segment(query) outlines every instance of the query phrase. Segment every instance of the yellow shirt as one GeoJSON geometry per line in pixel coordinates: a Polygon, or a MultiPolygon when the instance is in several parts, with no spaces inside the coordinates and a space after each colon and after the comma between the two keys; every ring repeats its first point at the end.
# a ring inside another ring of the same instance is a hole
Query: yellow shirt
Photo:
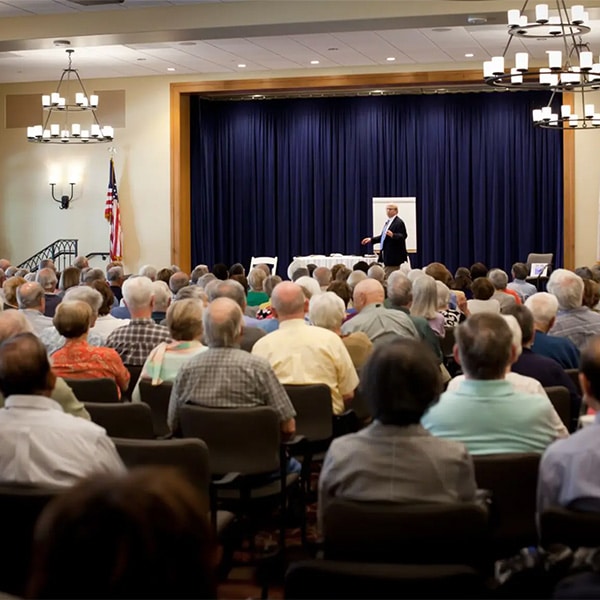
{"type": "Polygon", "coordinates": [[[258,340],[252,349],[252,353],[267,359],[281,384],[303,384],[322,383],[327,385],[331,391],[333,410],[334,414],[342,414],[345,409],[343,396],[352,393],[358,385],[359,381],[349,353],[338,335],[326,329],[308,325],[302,318],[280,322],[279,329],[258,340]]]}

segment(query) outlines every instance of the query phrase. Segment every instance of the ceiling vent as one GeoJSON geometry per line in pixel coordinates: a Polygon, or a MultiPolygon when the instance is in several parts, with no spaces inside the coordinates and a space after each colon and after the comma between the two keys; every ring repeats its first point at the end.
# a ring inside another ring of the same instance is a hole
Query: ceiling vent
{"type": "Polygon", "coordinates": [[[67,0],[70,2],[78,5],[85,6],[97,6],[115,4],[120,4],[124,3],[124,0],[67,0]]]}

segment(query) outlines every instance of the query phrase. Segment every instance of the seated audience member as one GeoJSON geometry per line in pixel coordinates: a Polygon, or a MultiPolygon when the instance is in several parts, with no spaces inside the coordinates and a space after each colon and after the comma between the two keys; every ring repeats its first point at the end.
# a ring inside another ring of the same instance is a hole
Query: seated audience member
{"type": "Polygon", "coordinates": [[[585,266],[583,267],[579,267],[574,270],[575,274],[576,274],[581,277],[584,281],[587,279],[593,279],[593,275],[592,271],[589,267],[585,266]]]}
{"type": "Polygon", "coordinates": [[[217,279],[224,280],[228,279],[229,273],[227,266],[223,263],[217,263],[213,265],[212,272],[217,279]]]}
{"type": "Polygon", "coordinates": [[[103,270],[99,268],[93,268],[82,271],[81,283],[85,285],[90,285],[92,282],[97,281],[104,283],[106,283],[106,278],[105,274],[103,270]]]}
{"type": "Polygon", "coordinates": [[[424,416],[422,422],[425,428],[438,437],[462,441],[473,455],[529,452],[541,453],[558,436],[555,424],[555,412],[548,399],[540,396],[517,392],[505,378],[508,367],[514,360],[516,351],[514,347],[511,331],[505,320],[498,315],[482,313],[470,317],[456,329],[455,359],[462,367],[465,377],[456,391],[449,390],[442,395],[439,403],[431,408],[424,416]]]}
{"type": "Polygon", "coordinates": [[[379,281],[383,286],[385,282],[385,271],[383,267],[379,264],[371,264],[367,272],[367,276],[372,279],[379,281]]]}
{"type": "Polygon", "coordinates": [[[441,263],[437,262],[433,262],[428,265],[424,270],[425,274],[430,276],[435,280],[443,283],[447,286],[452,285],[453,278],[451,273],[445,265],[441,263]]]}
{"type": "Polygon", "coordinates": [[[600,285],[591,279],[583,279],[584,287],[584,291],[582,299],[582,305],[588,307],[593,311],[598,312],[597,309],[598,303],[600,300],[600,285]]]}
{"type": "Polygon", "coordinates": [[[507,289],[511,290],[519,294],[520,298],[524,302],[531,296],[537,292],[537,288],[532,284],[527,282],[526,279],[529,273],[528,272],[527,265],[521,262],[514,263],[511,271],[512,273],[513,281],[507,284],[507,289]]]}
{"type": "Polygon", "coordinates": [[[244,289],[244,293],[246,296],[249,290],[249,287],[247,279],[244,275],[237,274],[235,275],[231,275],[229,279],[230,279],[239,283],[244,289]]]}
{"type": "Polygon", "coordinates": [[[165,283],[168,287],[171,276],[176,272],[172,269],[167,267],[160,268],[157,273],[156,280],[157,281],[161,281],[165,283]]]}
{"type": "Polygon", "coordinates": [[[470,272],[473,283],[477,278],[482,277],[487,277],[488,269],[486,265],[480,262],[477,262],[470,266],[470,272]]]}
{"type": "Polygon", "coordinates": [[[257,306],[269,300],[268,295],[264,292],[263,287],[264,282],[267,276],[263,270],[256,267],[248,273],[248,282],[250,289],[247,295],[247,305],[252,307],[257,306]]]}
{"type": "Polygon", "coordinates": [[[342,334],[341,329],[342,324],[346,315],[344,302],[340,297],[333,292],[324,292],[311,298],[309,304],[309,316],[310,322],[314,325],[331,331],[340,336],[351,358],[353,364],[356,370],[360,370],[372,352],[373,345],[366,334],[360,331],[344,335],[342,334]]]}
{"type": "Polygon", "coordinates": [[[146,277],[152,281],[156,281],[158,271],[157,268],[152,265],[143,265],[140,269],[138,273],[139,276],[146,277]]]}
{"type": "Polygon", "coordinates": [[[562,386],[568,389],[571,400],[571,414],[576,421],[579,415],[581,404],[581,398],[571,379],[560,364],[553,359],[534,353],[531,349],[535,335],[534,322],[532,313],[526,306],[516,305],[505,313],[514,316],[520,327],[522,335],[522,352],[518,358],[511,366],[512,371],[535,379],[541,383],[543,387],[562,386]]]}
{"type": "Polygon", "coordinates": [[[337,280],[337,273],[346,266],[342,263],[337,263],[331,267],[331,274],[332,282],[337,280]]]}
{"type": "Polygon", "coordinates": [[[555,296],[546,292],[539,292],[529,297],[525,302],[525,306],[530,309],[534,319],[535,336],[531,350],[535,353],[552,359],[559,363],[563,369],[579,369],[579,350],[568,338],[548,335],[548,331],[553,327],[558,310],[558,301],[555,296]]]}
{"type": "Polygon", "coordinates": [[[319,522],[330,500],[337,498],[358,501],[376,501],[408,504],[474,502],[476,486],[472,460],[463,443],[434,437],[420,425],[420,420],[427,409],[436,402],[442,389],[440,374],[433,355],[422,342],[400,338],[375,349],[363,370],[361,389],[371,407],[374,422],[361,431],[335,439],[328,450],[319,479],[319,522]]]}
{"type": "Polygon", "coordinates": [[[234,263],[229,269],[229,276],[231,277],[235,275],[240,275],[245,276],[246,272],[245,271],[245,267],[240,263],[234,263]]]}
{"type": "Polygon", "coordinates": [[[174,297],[180,289],[189,285],[190,281],[189,277],[186,273],[182,271],[178,271],[172,275],[169,281],[169,287],[174,297]]]}
{"type": "Polygon", "coordinates": [[[341,281],[348,282],[349,278],[355,273],[360,274],[362,271],[353,271],[348,268],[343,264],[336,273],[335,278],[336,281],[341,281]]]}
{"type": "Polygon", "coordinates": [[[5,275],[8,279],[9,278],[16,276],[18,271],[20,270],[18,267],[14,266],[9,266],[5,271],[5,275]]]}
{"type": "Polygon", "coordinates": [[[69,487],[79,480],[91,474],[106,472],[121,473],[124,469],[113,443],[102,428],[84,419],[65,413],[60,405],[50,398],[57,378],[50,366],[43,344],[32,333],[25,333],[9,338],[0,345],[0,390],[5,399],[4,408],[0,410],[0,479],[4,482],[57,487],[69,487]]]}
{"type": "Polygon", "coordinates": [[[197,284],[199,279],[204,275],[210,273],[207,265],[200,264],[195,267],[192,272],[190,276],[191,282],[194,286],[197,284]]]}
{"type": "Polygon", "coordinates": [[[58,281],[55,270],[47,268],[39,270],[35,277],[35,281],[39,283],[44,290],[45,302],[44,316],[53,317],[56,309],[62,298],[56,294],[56,287],[58,281]]]}
{"type": "Polygon", "coordinates": [[[12,276],[5,281],[2,286],[4,297],[3,310],[18,309],[17,289],[27,282],[23,277],[12,276]]]}
{"type": "Polygon", "coordinates": [[[86,256],[77,256],[74,261],[72,266],[76,268],[80,271],[84,269],[89,268],[89,262],[86,256]]]}
{"type": "Polygon", "coordinates": [[[168,328],[157,324],[152,320],[152,314],[154,303],[154,293],[153,282],[146,277],[140,276],[125,280],[123,287],[124,301],[130,312],[132,317],[129,324],[114,330],[107,338],[106,345],[116,350],[125,365],[142,366],[153,348],[162,342],[170,342],[171,340],[168,328]]]}
{"type": "Polygon", "coordinates": [[[213,281],[217,280],[217,278],[214,274],[210,273],[206,273],[199,278],[197,283],[198,287],[199,287],[204,290],[209,283],[213,281]]]}
{"type": "Polygon", "coordinates": [[[101,282],[93,282],[90,287],[99,292],[102,297],[102,303],[98,311],[98,316],[94,324],[90,329],[90,334],[96,334],[104,340],[116,329],[129,323],[129,320],[123,319],[119,319],[110,314],[111,309],[114,304],[115,299],[111,287],[101,282]]]}
{"type": "MultiPolygon", "coordinates": [[[[216,280],[208,285],[206,289],[208,296],[209,302],[221,297],[226,297],[235,301],[244,313],[246,308],[246,298],[242,286],[238,283],[232,280],[216,280]]],[[[266,335],[265,330],[259,327],[260,321],[244,314],[244,326],[240,343],[241,349],[250,352],[257,341],[266,335]]]]}
{"type": "MultiPolygon", "coordinates": [[[[102,305],[103,299],[101,293],[90,286],[78,286],[69,289],[65,295],[64,300],[73,301],[82,301],[88,304],[92,311],[92,319],[90,325],[94,327],[99,310],[102,305]]],[[[55,326],[45,329],[39,337],[46,347],[49,356],[59,349],[63,347],[65,343],[65,337],[58,332],[55,326]]],[[[88,345],[100,347],[105,345],[105,338],[90,330],[87,337],[88,345]]],[[[96,283],[96,285],[101,285],[106,286],[106,283],[96,283]]]]}
{"type": "Polygon", "coordinates": [[[203,289],[198,286],[190,285],[183,288],[179,291],[174,300],[177,301],[187,299],[193,299],[198,300],[202,303],[203,307],[206,307],[208,303],[208,297],[206,293],[203,289]]]}
{"type": "MultiPolygon", "coordinates": [[[[255,317],[260,320],[267,319],[273,319],[273,316],[271,308],[271,298],[274,287],[283,281],[279,275],[270,275],[265,280],[263,284],[263,290],[269,297],[268,301],[260,304],[255,317]]],[[[270,331],[277,329],[278,325],[269,324],[265,330],[270,331]]]]}
{"type": "Polygon", "coordinates": [[[444,318],[444,327],[455,327],[467,317],[458,309],[453,309],[449,307],[450,297],[450,290],[447,285],[440,281],[436,281],[437,295],[437,309],[444,318]]]}
{"type": "MultiPolygon", "coordinates": [[[[271,266],[265,263],[260,263],[256,265],[256,268],[262,269],[264,271],[266,276],[268,276],[272,274],[275,274],[272,270],[271,266]]],[[[309,270],[309,275],[312,276],[312,273],[316,265],[309,264],[307,267],[309,270]]]]}
{"type": "Polygon", "coordinates": [[[486,277],[479,277],[473,281],[472,288],[473,299],[467,301],[467,307],[470,315],[484,312],[498,314],[500,313],[500,303],[494,297],[495,289],[490,280],[486,277]]]}
{"type": "Polygon", "coordinates": [[[168,285],[162,279],[157,278],[156,282],[152,282],[152,285],[154,301],[152,313],[151,317],[156,324],[163,325],[166,318],[166,313],[172,299],[172,295],[168,285]]]}
{"type": "Polygon", "coordinates": [[[495,291],[492,297],[498,301],[500,305],[500,311],[503,313],[507,308],[516,304],[521,304],[520,296],[515,292],[507,288],[508,282],[508,276],[506,272],[501,269],[496,268],[491,270],[488,274],[488,278],[494,287],[495,291]]]}
{"type": "Polygon", "coordinates": [[[321,291],[326,291],[328,287],[332,280],[332,275],[330,269],[324,266],[316,268],[313,272],[312,277],[316,280],[320,287],[321,291]]]}
{"type": "Polygon", "coordinates": [[[122,286],[125,280],[123,268],[119,266],[115,266],[107,270],[107,281],[116,301],[117,306],[122,299],[122,286]]]}
{"type": "Polygon", "coordinates": [[[352,291],[346,282],[337,280],[334,280],[328,287],[326,291],[333,292],[341,298],[344,303],[346,316],[348,313],[348,307],[350,302],[352,298],[352,291]]]}
{"type": "Polygon", "coordinates": [[[386,343],[398,336],[418,339],[419,335],[413,323],[408,315],[401,311],[388,309],[384,305],[385,294],[382,286],[378,281],[371,279],[365,279],[357,284],[353,294],[354,306],[358,314],[345,322],[342,327],[342,333],[347,334],[362,330],[375,346],[386,343]]]}
{"type": "Polygon", "coordinates": [[[405,273],[409,280],[413,283],[419,278],[427,274],[422,270],[423,269],[414,268],[409,270],[409,271],[405,273]]]}
{"type": "Polygon", "coordinates": [[[304,293],[305,297],[309,300],[315,295],[321,294],[321,289],[317,281],[311,277],[301,277],[294,282],[301,287],[304,293]]]}
{"type": "Polygon", "coordinates": [[[203,312],[204,337],[209,349],[194,356],[181,367],[173,385],[168,412],[168,425],[174,433],[178,430],[178,409],[185,404],[195,404],[212,408],[228,408],[262,406],[272,406],[279,414],[282,434],[292,436],[295,431],[295,411],[284,389],[269,364],[265,359],[242,350],[238,347],[243,328],[243,314],[238,304],[229,298],[216,298],[203,312]]]}
{"type": "Polygon", "coordinates": [[[412,301],[412,284],[406,275],[399,270],[391,273],[387,280],[388,290],[388,297],[384,303],[387,308],[398,310],[409,316],[417,331],[420,339],[426,343],[435,355],[437,364],[441,364],[443,360],[443,355],[441,350],[439,338],[434,332],[425,318],[416,316],[410,314],[410,308],[412,301]]]}
{"type": "Polygon", "coordinates": [[[16,292],[19,309],[27,319],[31,325],[34,333],[39,337],[44,330],[52,326],[52,319],[44,315],[45,309],[45,295],[42,286],[36,282],[27,282],[17,288],[16,292]]]}
{"type": "Polygon", "coordinates": [[[309,270],[305,267],[298,267],[292,272],[291,281],[294,282],[301,277],[305,276],[309,277],[310,275],[309,270]]]}
{"type": "MultiPolygon", "coordinates": [[[[174,381],[181,367],[191,358],[207,349],[201,342],[203,331],[202,323],[203,307],[202,302],[194,299],[188,299],[175,301],[167,310],[167,324],[173,341],[169,343],[163,342],[152,350],[145,362],[139,379],[149,379],[154,386],[159,385],[163,382],[170,382],[174,381]]],[[[139,381],[132,394],[132,401],[136,402],[140,400],[139,381]]]]}
{"type": "MultiPolygon", "coordinates": [[[[307,267],[309,273],[308,274],[309,277],[312,277],[313,274],[315,269],[317,268],[317,265],[313,263],[309,263],[306,265],[306,269],[307,267]]],[[[270,274],[270,270],[269,268],[269,273],[267,274],[270,274]]]]}
{"type": "MultiPolygon", "coordinates": [[[[600,512],[600,484],[597,476],[600,465],[600,440],[597,427],[600,422],[600,412],[596,412],[594,423],[580,430],[567,439],[557,441],[545,451],[540,464],[538,484],[538,512],[553,506],[561,506],[583,511],[600,512]]],[[[579,377],[584,396],[584,402],[596,411],[600,411],[600,335],[591,338],[581,352],[581,368],[579,377]]]]}
{"type": "Polygon", "coordinates": [[[267,360],[281,384],[303,384],[322,383],[327,385],[331,391],[333,414],[340,415],[345,411],[345,403],[354,398],[354,391],[358,385],[358,378],[350,356],[339,336],[320,327],[312,327],[305,322],[305,315],[308,310],[308,301],[299,285],[291,282],[283,282],[274,289],[272,297],[272,309],[279,322],[279,329],[258,340],[253,348],[252,353],[267,360]]]}
{"type": "Polygon", "coordinates": [[[436,279],[428,275],[426,275],[417,279],[412,286],[412,296],[413,298],[410,311],[413,316],[419,316],[425,318],[431,328],[438,337],[442,338],[445,336],[444,317],[437,309],[438,303],[436,279]]]}
{"type": "Polygon", "coordinates": [[[557,297],[559,308],[555,322],[548,334],[552,336],[564,337],[572,341],[575,346],[581,350],[589,338],[600,333],[600,316],[588,307],[582,305],[584,286],[583,280],[573,272],[563,269],[556,269],[550,276],[547,285],[547,291],[557,297]]]}
{"type": "Polygon", "coordinates": [[[72,287],[78,286],[80,282],[80,270],[73,266],[65,268],[61,273],[58,285],[59,292],[59,296],[62,298],[67,290],[72,287]]]}
{"type": "Polygon", "coordinates": [[[464,293],[467,300],[472,299],[473,295],[471,289],[472,282],[470,270],[465,267],[459,267],[455,273],[453,282],[451,288],[455,291],[461,291],[464,293]]]}
{"type": "Polygon", "coordinates": [[[129,384],[130,375],[116,351],[111,348],[90,346],[87,341],[88,330],[93,317],[92,310],[86,302],[65,300],[58,307],[53,320],[58,333],[66,338],[64,346],[52,354],[51,359],[53,370],[57,375],[67,379],[85,379],[108,378],[115,380],[119,392],[126,391],[129,384]]]}
{"type": "Polygon", "coordinates": [[[54,262],[53,259],[46,258],[48,259],[42,259],[38,264],[38,270],[40,270],[46,268],[50,268],[54,270],[56,273],[56,267],[54,262]]]}
{"type": "Polygon", "coordinates": [[[217,551],[207,516],[208,508],[206,500],[181,474],[172,469],[156,467],[137,469],[124,476],[102,476],[88,479],[52,501],[42,513],[35,530],[32,567],[28,592],[29,598],[99,598],[112,599],[135,598],[176,598],[203,599],[216,598],[215,567],[217,563],[217,551]]]}
{"type": "Polygon", "coordinates": [[[352,268],[353,271],[361,271],[365,273],[365,275],[367,275],[369,267],[368,263],[363,260],[362,260],[355,262],[352,268]]]}
{"type": "MultiPolygon", "coordinates": [[[[51,394],[51,398],[61,406],[64,412],[90,421],[90,416],[85,407],[76,397],[72,390],[61,377],[57,377],[54,388],[51,394]]],[[[31,327],[25,317],[19,311],[8,311],[0,313],[0,343],[16,335],[26,333],[31,333],[31,327]]],[[[0,408],[4,407],[4,398],[0,393],[0,408]]]]}

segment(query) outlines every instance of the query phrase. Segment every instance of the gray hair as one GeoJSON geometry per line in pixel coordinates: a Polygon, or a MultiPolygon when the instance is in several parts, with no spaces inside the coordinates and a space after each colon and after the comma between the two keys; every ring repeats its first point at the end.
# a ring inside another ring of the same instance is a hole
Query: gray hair
{"type": "Polygon", "coordinates": [[[69,288],[65,293],[63,301],[71,301],[78,300],[87,303],[91,308],[95,316],[98,316],[99,311],[103,303],[103,299],[102,294],[93,288],[88,286],[77,286],[69,288]]]}
{"type": "Polygon", "coordinates": [[[124,272],[123,268],[118,266],[114,266],[108,270],[106,278],[109,282],[113,282],[118,281],[124,278],[124,272]]]}
{"type": "Polygon", "coordinates": [[[151,283],[154,299],[154,310],[161,312],[166,311],[172,298],[171,290],[170,290],[168,285],[162,280],[158,280],[151,283]]]}
{"type": "Polygon", "coordinates": [[[319,295],[322,291],[319,284],[316,279],[309,276],[304,276],[297,279],[297,280],[294,282],[302,288],[305,296],[308,300],[314,296],[319,295]]]}
{"type": "Polygon", "coordinates": [[[208,304],[208,297],[206,293],[203,289],[196,285],[189,285],[179,290],[175,296],[175,300],[178,301],[186,299],[192,299],[201,300],[204,304],[208,304]]]}
{"type": "Polygon", "coordinates": [[[534,322],[540,323],[541,325],[548,326],[552,320],[556,317],[559,306],[558,300],[555,295],[545,292],[538,292],[529,297],[525,302],[525,306],[530,310],[534,318],[534,322]]]}
{"type": "Polygon", "coordinates": [[[353,292],[357,284],[365,279],[367,279],[367,275],[363,271],[357,270],[351,273],[346,281],[349,286],[353,292]]]}
{"type": "Polygon", "coordinates": [[[152,285],[152,281],[147,277],[143,276],[138,276],[136,277],[131,277],[123,283],[122,290],[124,300],[130,310],[136,310],[142,308],[148,308],[151,302],[154,292],[152,285]]]}
{"type": "Polygon", "coordinates": [[[492,282],[496,290],[501,290],[506,289],[508,282],[508,276],[506,272],[501,269],[496,268],[489,271],[488,275],[488,279],[492,282]]]}
{"type": "Polygon", "coordinates": [[[450,300],[450,290],[446,284],[436,279],[437,295],[437,304],[438,310],[446,309],[450,300]]]}
{"type": "Polygon", "coordinates": [[[395,270],[389,276],[387,282],[387,288],[388,296],[393,305],[400,306],[407,306],[412,300],[412,284],[409,278],[399,270],[395,270]]]}
{"type": "Polygon", "coordinates": [[[81,273],[83,274],[82,278],[82,282],[86,284],[86,285],[91,283],[95,281],[105,282],[106,278],[105,274],[103,270],[98,268],[93,268],[81,273]]]}
{"type": "Polygon", "coordinates": [[[80,270],[89,266],[89,264],[88,259],[84,256],[77,256],[72,265],[80,270]]]}
{"type": "Polygon", "coordinates": [[[217,277],[212,273],[207,273],[203,275],[197,280],[197,285],[203,289],[206,289],[206,286],[211,282],[217,279],[217,277]]]}
{"type": "Polygon", "coordinates": [[[422,277],[427,274],[421,269],[415,268],[416,269],[411,269],[407,274],[408,279],[413,283],[418,279],[422,277]]]}
{"type": "Polygon", "coordinates": [[[192,272],[190,276],[191,281],[194,285],[197,283],[199,278],[204,275],[209,273],[209,269],[207,265],[201,264],[195,267],[192,272]]]}
{"type": "Polygon", "coordinates": [[[138,276],[146,277],[152,281],[156,280],[157,274],[157,268],[152,265],[144,265],[139,269],[138,276]]]}
{"type": "Polygon", "coordinates": [[[414,281],[412,286],[413,300],[410,311],[411,315],[423,317],[427,319],[431,319],[435,317],[437,313],[437,289],[436,280],[429,275],[425,274],[414,281]]]}
{"type": "Polygon", "coordinates": [[[501,315],[503,319],[507,322],[512,335],[512,345],[516,352],[517,357],[521,355],[522,351],[522,330],[520,325],[516,317],[512,315],[501,315]]]}
{"type": "Polygon", "coordinates": [[[275,287],[275,286],[282,282],[282,278],[277,275],[269,275],[265,280],[263,284],[263,290],[270,298],[275,287]]]}
{"type": "Polygon", "coordinates": [[[339,329],[345,316],[345,307],[344,302],[338,295],[333,292],[325,292],[314,296],[310,299],[309,308],[309,318],[313,325],[334,331],[339,329]]]}
{"type": "Polygon", "coordinates": [[[369,268],[367,272],[367,276],[380,282],[383,283],[385,279],[385,272],[383,268],[378,264],[372,264],[369,268]]]}
{"type": "Polygon", "coordinates": [[[181,289],[189,285],[190,281],[189,276],[185,272],[181,271],[177,271],[170,277],[169,282],[169,287],[172,293],[175,294],[181,289]]]}
{"type": "Polygon", "coordinates": [[[316,268],[313,272],[312,276],[319,284],[319,286],[324,287],[328,286],[332,279],[331,273],[330,269],[324,266],[321,266],[316,268]]]}
{"type": "Polygon", "coordinates": [[[46,291],[51,292],[55,290],[58,279],[54,270],[50,268],[43,268],[38,271],[36,275],[35,279],[42,287],[46,291]]]}
{"type": "Polygon", "coordinates": [[[44,297],[44,291],[41,285],[36,282],[29,282],[18,287],[16,293],[18,305],[20,309],[27,309],[38,308],[41,304],[44,297]]]}
{"type": "Polygon", "coordinates": [[[246,297],[244,287],[238,282],[234,280],[217,280],[209,284],[206,289],[209,302],[211,302],[217,298],[225,297],[234,300],[240,307],[243,311],[246,305],[246,297]]]}
{"type": "Polygon", "coordinates": [[[581,307],[584,289],[584,284],[582,278],[572,272],[565,269],[556,269],[550,276],[547,285],[547,290],[557,298],[560,309],[568,310],[581,307]]]}
{"type": "Polygon", "coordinates": [[[243,320],[243,314],[241,309],[237,303],[229,298],[217,298],[207,306],[203,314],[204,335],[206,342],[209,347],[233,347],[237,345],[240,336],[242,332],[243,320]]]}

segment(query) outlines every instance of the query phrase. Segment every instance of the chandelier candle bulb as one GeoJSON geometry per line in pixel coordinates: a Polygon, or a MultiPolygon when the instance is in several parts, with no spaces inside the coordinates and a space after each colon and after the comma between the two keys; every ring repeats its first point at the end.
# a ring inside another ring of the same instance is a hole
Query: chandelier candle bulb
{"type": "Polygon", "coordinates": [[[551,115],[550,124],[554,126],[558,126],[559,121],[558,114],[556,113],[552,113],[551,115]]]}
{"type": "Polygon", "coordinates": [[[511,83],[515,85],[518,85],[523,83],[523,77],[522,73],[519,69],[515,68],[511,68],[511,83]]]}
{"type": "Polygon", "coordinates": [[[28,126],[27,129],[27,137],[28,139],[32,139],[35,137],[34,134],[34,129],[32,126],[28,126]]]}
{"type": "Polygon", "coordinates": [[[547,106],[541,109],[542,120],[547,121],[549,121],[551,117],[551,107],[547,106]]]}
{"type": "Polygon", "coordinates": [[[534,109],[532,112],[533,121],[536,123],[542,121],[542,110],[540,109],[534,109]]]}
{"type": "Polygon", "coordinates": [[[584,11],[584,5],[575,5],[571,7],[571,22],[577,25],[583,23],[585,18],[584,11]]]}
{"type": "Polygon", "coordinates": [[[550,69],[548,68],[540,68],[539,71],[539,83],[546,86],[551,84],[550,83],[551,79],[550,78],[550,69]]]}
{"type": "Polygon", "coordinates": [[[562,67],[562,51],[548,51],[547,53],[548,57],[548,61],[550,69],[555,70],[560,70],[562,67]]]}
{"type": "Polygon", "coordinates": [[[571,114],[569,118],[569,126],[572,127],[576,128],[578,125],[578,118],[577,114],[571,114]]]}
{"type": "Polygon", "coordinates": [[[489,61],[484,61],[483,66],[484,78],[489,78],[493,77],[494,73],[493,75],[492,61],[491,60],[489,61]]]}
{"type": "Polygon", "coordinates": [[[595,108],[594,104],[586,104],[585,107],[585,111],[584,109],[586,119],[592,119],[595,113],[595,108]]]}
{"type": "Polygon", "coordinates": [[[87,142],[89,141],[89,130],[82,130],[81,133],[81,137],[82,141],[87,142]]]}
{"type": "Polygon", "coordinates": [[[568,119],[571,113],[571,106],[569,105],[562,105],[561,108],[561,117],[564,119],[568,119]]]}
{"type": "Polygon", "coordinates": [[[97,124],[92,124],[91,127],[91,136],[94,137],[98,137],[100,134],[100,126],[97,124]]]}
{"type": "Polygon", "coordinates": [[[538,4],[535,9],[536,15],[536,22],[543,24],[548,22],[549,13],[547,4],[538,4]]]}
{"type": "Polygon", "coordinates": [[[71,134],[75,137],[76,137],[80,136],[81,130],[80,124],[74,123],[73,122],[71,129],[71,134]]]}
{"type": "Polygon", "coordinates": [[[557,36],[561,35],[562,31],[560,19],[558,16],[551,16],[549,19],[549,34],[552,35],[557,36]]]}
{"type": "Polygon", "coordinates": [[[528,69],[529,55],[525,52],[519,52],[515,54],[515,68],[522,72],[526,72],[528,69]]]}
{"type": "Polygon", "coordinates": [[[512,10],[508,10],[508,25],[512,27],[518,26],[520,23],[520,11],[517,9],[510,9],[512,10]]]}
{"type": "Polygon", "coordinates": [[[45,107],[49,107],[50,105],[50,95],[42,95],[42,106],[45,107]]]}
{"type": "Polygon", "coordinates": [[[600,127],[600,113],[596,113],[593,118],[592,121],[592,125],[595,127],[600,127]]]}
{"type": "Polygon", "coordinates": [[[83,93],[76,93],[75,99],[75,103],[79,106],[83,105],[84,95],[83,93]]]}
{"type": "Polygon", "coordinates": [[[51,124],[50,129],[52,137],[58,137],[60,133],[60,126],[57,124],[51,124]]]}
{"type": "Polygon", "coordinates": [[[593,63],[593,53],[588,51],[584,51],[580,53],[580,69],[588,71],[592,69],[593,63]]]}
{"type": "Polygon", "coordinates": [[[50,130],[46,129],[43,132],[43,133],[42,137],[44,141],[49,141],[51,137],[50,130]]]}
{"type": "Polygon", "coordinates": [[[53,106],[57,106],[59,102],[60,96],[57,92],[55,92],[51,94],[51,103],[53,106]]]}
{"type": "Polygon", "coordinates": [[[502,56],[494,56],[496,57],[492,57],[492,70],[494,75],[500,75],[504,74],[504,57],[502,56]]]}
{"type": "Polygon", "coordinates": [[[41,138],[43,134],[43,130],[42,125],[38,125],[34,126],[34,134],[36,138],[41,138]]]}
{"type": "Polygon", "coordinates": [[[89,101],[89,105],[93,108],[97,108],[98,104],[98,95],[91,95],[89,101]]]}
{"type": "Polygon", "coordinates": [[[528,20],[526,15],[521,15],[519,22],[519,26],[522,27],[526,27],[528,24],[528,20]]]}
{"type": "Polygon", "coordinates": [[[66,102],[65,98],[61,97],[58,100],[58,107],[56,107],[60,110],[64,110],[66,107],[66,102]]]}

